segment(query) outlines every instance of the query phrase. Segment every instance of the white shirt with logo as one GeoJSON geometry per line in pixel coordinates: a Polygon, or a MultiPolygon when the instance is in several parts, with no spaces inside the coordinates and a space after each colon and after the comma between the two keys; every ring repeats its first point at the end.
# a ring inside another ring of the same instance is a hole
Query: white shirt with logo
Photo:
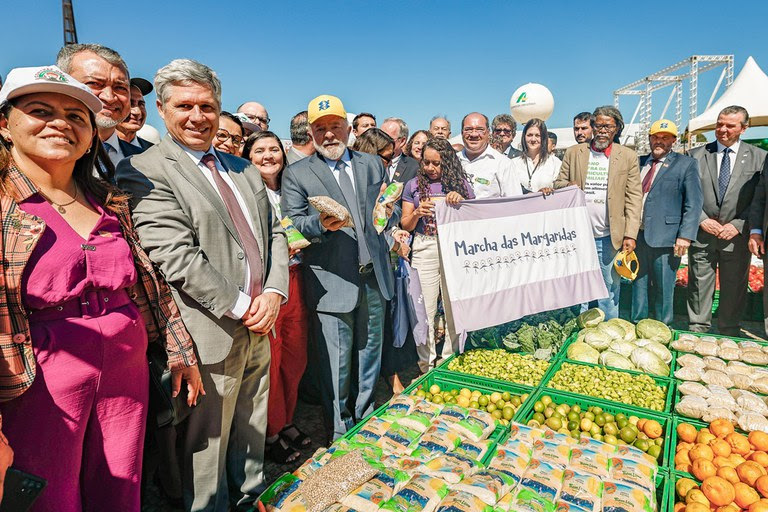
{"type": "Polygon", "coordinates": [[[488,146],[483,153],[472,160],[469,159],[464,150],[457,153],[459,159],[472,187],[477,199],[515,196],[522,195],[521,185],[512,165],[512,161],[508,157],[488,146]]]}
{"type": "Polygon", "coordinates": [[[593,227],[593,237],[600,238],[610,235],[610,230],[607,201],[609,162],[609,157],[602,152],[595,152],[590,147],[590,154],[584,188],[586,199],[586,204],[593,227]]]}

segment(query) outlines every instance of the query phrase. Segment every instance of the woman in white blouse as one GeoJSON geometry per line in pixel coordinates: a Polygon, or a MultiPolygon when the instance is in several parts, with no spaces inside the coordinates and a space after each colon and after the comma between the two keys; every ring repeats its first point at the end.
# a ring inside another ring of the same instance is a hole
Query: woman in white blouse
{"type": "Polygon", "coordinates": [[[512,159],[513,169],[520,182],[524,193],[540,192],[544,189],[551,189],[562,164],[561,160],[549,152],[547,143],[548,135],[546,124],[543,120],[535,118],[528,121],[523,128],[521,140],[521,155],[512,159]]]}

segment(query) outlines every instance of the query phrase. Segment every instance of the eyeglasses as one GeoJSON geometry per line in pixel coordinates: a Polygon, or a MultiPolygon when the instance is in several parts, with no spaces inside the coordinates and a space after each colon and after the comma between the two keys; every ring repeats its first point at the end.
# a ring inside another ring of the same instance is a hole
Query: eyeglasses
{"type": "Polygon", "coordinates": [[[617,126],[618,125],[612,124],[595,124],[594,127],[595,131],[610,131],[614,130],[617,126]]]}
{"type": "Polygon", "coordinates": [[[264,124],[267,124],[272,120],[268,117],[257,116],[252,114],[245,114],[247,118],[254,122],[258,121],[264,124]]]}
{"type": "Polygon", "coordinates": [[[225,142],[230,139],[235,147],[240,147],[244,142],[243,138],[237,135],[233,135],[224,129],[220,129],[216,134],[216,139],[221,142],[225,142]]]}
{"type": "Polygon", "coordinates": [[[463,133],[478,133],[482,134],[486,132],[487,129],[483,127],[466,127],[462,129],[463,133]]]}
{"type": "Polygon", "coordinates": [[[515,132],[511,129],[505,129],[497,128],[493,130],[494,135],[495,134],[510,135],[514,133],[515,132]]]}

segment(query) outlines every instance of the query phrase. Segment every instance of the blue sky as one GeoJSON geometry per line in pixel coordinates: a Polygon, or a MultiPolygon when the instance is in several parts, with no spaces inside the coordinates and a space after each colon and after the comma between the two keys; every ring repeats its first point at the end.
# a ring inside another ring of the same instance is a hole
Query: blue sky
{"type": "MultiPolygon", "coordinates": [[[[555,111],[547,123],[552,127],[569,126],[574,113],[612,102],[612,90],[694,54],[735,54],[737,74],[750,54],[768,71],[768,47],[765,32],[768,2],[678,2],[558,1],[540,2],[498,1],[343,1],[141,0],[120,3],[109,0],[73,0],[79,42],[99,42],[120,51],[134,75],[152,78],[156,70],[174,58],[194,58],[214,68],[223,82],[223,108],[233,110],[245,100],[257,100],[267,106],[275,132],[287,138],[289,118],[315,96],[326,92],[340,96],[349,112],[371,111],[380,119],[394,115],[405,118],[413,130],[426,127],[431,116],[444,112],[456,126],[463,115],[476,109],[490,116],[509,111],[509,97],[517,87],[530,81],[545,84],[555,96],[555,111]]],[[[0,69],[3,76],[13,67],[52,63],[63,40],[60,0],[3,0],[0,69]]],[[[705,106],[717,77],[717,71],[701,81],[700,112],[705,106]]],[[[669,94],[662,91],[654,96],[655,115],[661,112],[669,94]]],[[[621,106],[626,119],[631,117],[636,103],[626,99],[621,106]]],[[[163,130],[154,108],[150,108],[150,123],[163,130]]]]}

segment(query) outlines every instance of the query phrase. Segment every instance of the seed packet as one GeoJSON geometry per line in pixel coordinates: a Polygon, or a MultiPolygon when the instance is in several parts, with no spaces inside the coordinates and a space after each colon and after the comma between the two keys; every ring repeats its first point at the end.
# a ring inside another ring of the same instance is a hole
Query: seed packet
{"type": "Polygon", "coordinates": [[[387,186],[377,199],[373,211],[373,219],[374,227],[377,233],[381,234],[386,228],[387,223],[389,219],[386,212],[386,206],[399,200],[403,192],[404,184],[400,182],[394,181],[387,186]]]}
{"type": "Polygon", "coordinates": [[[633,485],[641,487],[649,491],[655,490],[654,482],[657,468],[631,459],[622,459],[615,457],[611,459],[610,476],[611,480],[627,482],[633,485]]]}
{"type": "Polygon", "coordinates": [[[438,504],[448,493],[448,488],[444,482],[438,478],[434,478],[423,474],[417,474],[397,493],[388,500],[382,504],[380,510],[394,512],[434,512],[438,504]]]}
{"type": "Polygon", "coordinates": [[[568,467],[564,473],[563,484],[559,500],[570,505],[579,507],[590,512],[599,512],[601,505],[601,499],[603,488],[602,480],[593,474],[576,471],[568,467]]]}
{"type": "Polygon", "coordinates": [[[655,508],[647,490],[625,482],[608,480],[604,482],[602,502],[603,512],[653,512],[655,508]]]}
{"type": "Polygon", "coordinates": [[[453,452],[478,461],[482,460],[493,444],[493,440],[470,441],[464,440],[453,452]]]}
{"type": "Polygon", "coordinates": [[[373,417],[366,422],[363,426],[352,438],[353,441],[366,444],[376,444],[382,436],[388,431],[392,424],[391,422],[379,418],[373,417]]]}
{"type": "Polygon", "coordinates": [[[563,468],[568,465],[571,453],[571,447],[568,445],[563,445],[556,442],[547,441],[543,439],[538,439],[533,444],[533,450],[532,457],[533,459],[559,466],[563,468]]]}
{"type": "Polygon", "coordinates": [[[454,490],[461,491],[474,495],[485,503],[494,504],[504,495],[508,493],[512,487],[516,486],[516,481],[510,476],[505,473],[491,470],[481,470],[473,475],[465,477],[462,481],[452,487],[454,490]]]}
{"type": "Polygon", "coordinates": [[[495,428],[496,422],[493,416],[487,412],[474,409],[470,409],[466,418],[455,423],[453,427],[459,434],[468,439],[475,441],[488,438],[495,428]]]}
{"type": "Polygon", "coordinates": [[[410,454],[421,433],[415,430],[409,428],[396,422],[392,424],[385,434],[379,439],[378,444],[386,454],[405,455],[410,454]]]}
{"type": "Polygon", "coordinates": [[[310,245],[310,242],[303,236],[301,232],[296,229],[290,218],[286,216],[279,221],[284,230],[290,250],[299,250],[305,248],[310,245]]]}
{"type": "Polygon", "coordinates": [[[493,512],[493,508],[475,495],[459,491],[453,490],[441,501],[437,508],[437,512],[493,512]]]}
{"type": "Polygon", "coordinates": [[[608,454],[591,450],[590,447],[586,448],[576,447],[572,449],[570,462],[569,462],[571,469],[581,472],[586,472],[601,478],[609,478],[610,459],[608,454]]]}
{"type": "Polygon", "coordinates": [[[422,471],[426,474],[443,480],[451,484],[457,483],[463,478],[471,475],[478,471],[481,467],[479,462],[465,456],[452,453],[447,453],[431,460],[424,464],[422,471]]]}

